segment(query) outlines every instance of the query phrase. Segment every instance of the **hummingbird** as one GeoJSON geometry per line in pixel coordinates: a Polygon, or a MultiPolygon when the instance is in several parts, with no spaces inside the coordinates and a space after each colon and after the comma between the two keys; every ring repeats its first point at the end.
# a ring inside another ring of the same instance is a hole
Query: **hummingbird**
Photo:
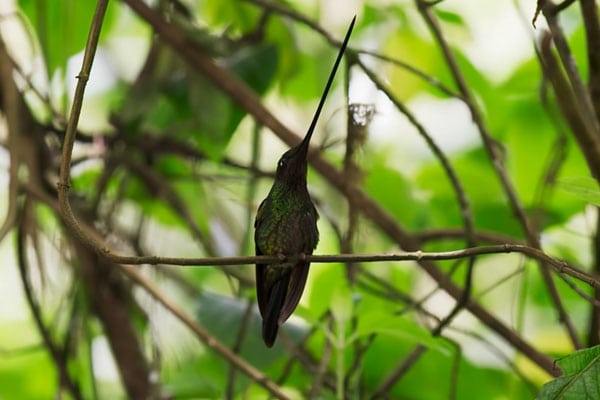
{"type": "Polygon", "coordinates": [[[307,279],[310,263],[306,261],[306,255],[311,255],[319,240],[317,224],[318,214],[307,189],[307,158],[310,140],[351,34],[356,17],[353,17],[326,84],[308,131],[301,142],[284,153],[278,161],[275,179],[269,193],[259,206],[254,224],[255,230],[255,245],[256,255],[276,255],[281,262],[273,264],[256,264],[257,299],[262,320],[262,337],[267,347],[272,347],[276,339],[279,327],[290,317],[299,302],[307,279]],[[286,262],[287,256],[296,256],[293,262],[286,262]]]}

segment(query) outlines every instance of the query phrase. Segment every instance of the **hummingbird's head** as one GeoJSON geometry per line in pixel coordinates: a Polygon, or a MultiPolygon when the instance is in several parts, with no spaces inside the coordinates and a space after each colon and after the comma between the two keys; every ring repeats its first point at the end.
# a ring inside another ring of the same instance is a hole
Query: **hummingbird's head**
{"type": "Polygon", "coordinates": [[[277,165],[276,179],[285,183],[293,187],[306,187],[307,165],[308,141],[306,138],[301,143],[285,152],[281,157],[277,165]]]}

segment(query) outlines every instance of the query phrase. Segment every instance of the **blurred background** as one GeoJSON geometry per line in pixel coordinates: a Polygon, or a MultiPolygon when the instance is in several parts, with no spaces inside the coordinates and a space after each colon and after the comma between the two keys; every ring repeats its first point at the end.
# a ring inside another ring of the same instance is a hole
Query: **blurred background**
{"type": "MultiPolygon", "coordinates": [[[[254,254],[253,225],[257,207],[268,192],[279,156],[305,134],[349,21],[358,16],[347,52],[311,143],[334,172],[317,165],[308,172],[309,189],[319,213],[320,242],[314,254],[444,251],[489,244],[524,244],[595,274],[600,245],[597,235],[598,173],[597,64],[594,1],[539,4],[532,0],[361,1],[173,0],[152,1],[126,0],[108,4],[76,134],[72,160],[70,202],[79,221],[117,254],[180,257],[217,257],[254,254]],[[294,138],[269,123],[271,115],[298,136],[294,138]],[[217,72],[211,75],[198,59],[210,61],[217,72]],[[258,100],[260,108],[244,105],[258,100]]],[[[62,145],[96,3],[75,1],[0,0],[1,165],[0,232],[0,399],[92,398],[265,398],[269,392],[259,380],[241,372],[162,303],[169,299],[213,337],[269,377],[289,398],[515,399],[535,397],[542,385],[558,374],[553,360],[598,343],[598,294],[585,282],[553,271],[549,264],[521,254],[498,254],[443,261],[313,264],[302,301],[273,350],[262,344],[252,266],[208,267],[141,265],[135,269],[161,292],[157,295],[132,280],[117,263],[85,245],[64,223],[56,196],[62,145]],[[468,289],[470,304],[459,302],[468,289]],[[444,321],[458,303],[457,314],[444,321]]]]}

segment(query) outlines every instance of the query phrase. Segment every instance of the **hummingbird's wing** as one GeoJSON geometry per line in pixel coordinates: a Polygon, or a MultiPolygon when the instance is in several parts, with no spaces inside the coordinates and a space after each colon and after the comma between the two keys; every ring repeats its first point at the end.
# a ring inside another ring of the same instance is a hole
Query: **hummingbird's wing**
{"type": "MultiPolygon", "coordinates": [[[[266,286],[265,273],[266,275],[266,264],[256,264],[255,274],[256,278],[257,298],[260,313],[263,319],[265,318],[267,306],[267,299],[268,289],[266,286]]],[[[259,206],[255,220],[254,226],[255,228],[255,255],[264,255],[258,245],[258,241],[256,237],[258,228],[261,224],[264,218],[264,211],[266,199],[264,199],[259,206]]]]}
{"type": "MultiPolygon", "coordinates": [[[[279,318],[279,322],[282,323],[286,321],[296,308],[302,295],[307,279],[310,263],[303,261],[299,261],[292,269],[289,281],[287,293],[279,318]]],[[[316,224],[318,216],[317,212],[311,201],[308,208],[299,217],[298,225],[300,233],[304,245],[303,254],[311,255],[318,242],[319,236],[316,224]]]]}
{"type": "MultiPolygon", "coordinates": [[[[268,289],[266,286],[266,280],[265,278],[267,265],[263,264],[256,264],[256,269],[255,271],[257,299],[260,313],[263,319],[265,318],[267,306],[267,299],[268,289]]],[[[256,255],[263,255],[260,250],[256,245],[256,255]]]]}
{"type": "Polygon", "coordinates": [[[265,198],[260,204],[258,208],[257,213],[255,218],[254,227],[255,229],[259,227],[263,220],[265,211],[264,212],[265,205],[267,198],[265,198]]]}
{"type": "Polygon", "coordinates": [[[262,330],[263,339],[267,347],[272,347],[276,339],[278,330],[282,322],[280,318],[283,304],[286,301],[290,278],[290,274],[286,273],[279,278],[275,280],[270,289],[266,303],[266,307],[263,319],[262,330]]]}
{"type": "Polygon", "coordinates": [[[279,314],[278,320],[281,325],[286,321],[294,311],[298,304],[302,295],[306,282],[308,274],[310,263],[306,262],[298,262],[291,270],[287,291],[283,305],[279,314]]]}

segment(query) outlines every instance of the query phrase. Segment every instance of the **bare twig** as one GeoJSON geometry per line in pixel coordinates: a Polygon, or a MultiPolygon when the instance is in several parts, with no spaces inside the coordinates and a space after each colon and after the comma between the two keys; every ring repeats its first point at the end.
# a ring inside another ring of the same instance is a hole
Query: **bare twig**
{"type": "Polygon", "coordinates": [[[92,21],[89,34],[86,45],[81,70],[78,76],[78,80],[63,142],[59,176],[59,181],[57,185],[59,205],[63,221],[72,231],[81,242],[93,247],[102,248],[102,246],[84,232],[77,221],[74,215],[69,201],[70,181],[71,160],[77,127],[83,103],[85,89],[90,73],[99,38],[101,27],[108,3],[108,0],[99,0],[92,21]]]}

